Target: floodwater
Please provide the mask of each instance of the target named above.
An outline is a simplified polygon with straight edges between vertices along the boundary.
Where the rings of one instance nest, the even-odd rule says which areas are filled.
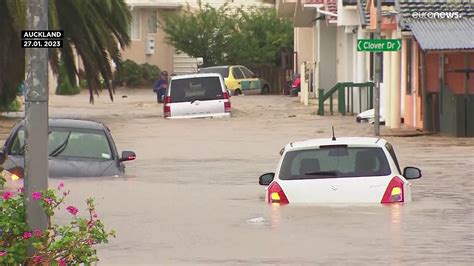
[[[117,238],[99,248],[100,265],[313,265],[317,264],[356,265],[411,265],[472,265],[474,261],[474,139],[427,136],[406,138],[386,137],[394,146],[402,166],[417,166],[423,170],[423,178],[413,181],[412,202],[404,205],[342,206],[270,206],[263,202],[264,188],[258,185],[259,174],[275,171],[281,148],[288,142],[310,138],[331,137],[331,125],[335,126],[336,136],[372,136],[372,126],[356,124],[354,117],[315,116],[315,106],[305,107],[294,98],[282,96],[240,96],[231,98],[235,116],[229,119],[207,119],[168,121],[162,118],[162,105],[157,104],[151,90],[119,90],[114,103],[110,102],[105,93],[90,106],[86,95],[68,97],[52,96],[50,112],[52,116],[88,118],[105,122],[110,128],[119,150],[134,150],[138,160],[126,163],[128,176],[122,178],[68,179],[65,184],[72,192],[68,203],[84,207],[83,200],[90,195],[96,197],[99,214],[107,226],[117,231]],[[0,130],[3,134],[12,121],[0,121]],[[51,179],[52,187],[60,181]]]

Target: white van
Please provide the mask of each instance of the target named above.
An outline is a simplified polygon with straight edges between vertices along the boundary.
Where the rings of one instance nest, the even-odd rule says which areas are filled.
[[[164,117],[169,119],[190,118],[215,117],[231,117],[231,105],[229,95],[226,89],[223,79],[220,74],[210,74],[197,74],[176,76],[172,77],[167,91],[165,95],[164,113]]]

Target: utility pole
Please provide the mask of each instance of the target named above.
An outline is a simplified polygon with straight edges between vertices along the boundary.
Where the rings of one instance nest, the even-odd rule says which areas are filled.
[[[48,80],[48,48],[26,48],[26,72],[25,123],[25,132],[26,148],[24,169],[25,179],[24,185],[25,193],[26,219],[30,230],[34,230],[38,229],[43,230],[47,228],[47,217],[45,213],[37,200],[33,199],[32,193],[46,190],[48,187],[48,153],[47,149],[48,137],[48,95],[49,91]],[[28,0],[26,12],[28,30],[48,30],[48,0]],[[34,252],[33,246],[29,246],[27,251],[27,255],[32,256]]]
[[[375,83],[374,94],[374,132],[375,136],[380,136],[380,85],[382,69],[381,68],[381,58],[382,52],[375,52],[374,68],[375,72],[374,79]],[[376,0],[377,7],[376,18],[376,31],[374,35],[375,39],[381,39],[381,0]]]

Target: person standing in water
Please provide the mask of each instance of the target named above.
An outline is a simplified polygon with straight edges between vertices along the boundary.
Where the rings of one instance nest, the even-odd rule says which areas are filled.
[[[160,78],[155,82],[153,90],[157,95],[157,102],[159,103],[163,103],[164,99],[164,96],[166,92],[166,90],[168,86],[168,75],[167,71],[163,71],[160,75]]]

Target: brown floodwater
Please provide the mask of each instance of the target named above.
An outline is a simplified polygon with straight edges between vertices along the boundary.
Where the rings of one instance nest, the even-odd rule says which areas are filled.
[[[99,248],[100,265],[199,265],[203,264],[226,265],[308,265],[323,264],[472,265],[474,261],[474,139],[430,136],[404,138],[386,137],[394,146],[402,166],[417,166],[423,170],[423,178],[413,181],[411,204],[386,206],[378,205],[355,206],[351,205],[314,206],[270,206],[263,202],[264,188],[258,185],[258,175],[275,171],[280,149],[288,142],[321,137],[330,137],[331,125],[335,126],[336,136],[372,136],[372,126],[355,123],[355,117],[315,116],[315,106],[304,107],[296,99],[283,96],[240,96],[231,98],[235,116],[229,119],[203,119],[170,121],[162,119],[162,106],[157,104],[151,90],[119,90],[113,103],[109,101],[105,93],[90,106],[86,95],[67,97],[51,96],[51,116],[86,118],[105,122],[110,128],[119,150],[134,150],[137,154],[137,161],[127,162],[127,177],[117,178],[65,179],[66,185],[72,192],[68,203],[77,205],[84,213],[84,199],[89,196],[95,196],[99,214],[107,226],[117,231],[117,238]],[[13,121],[0,120],[0,135],[3,139]],[[50,180],[54,187],[60,180]],[[66,214],[61,214],[60,220],[67,218]]]

